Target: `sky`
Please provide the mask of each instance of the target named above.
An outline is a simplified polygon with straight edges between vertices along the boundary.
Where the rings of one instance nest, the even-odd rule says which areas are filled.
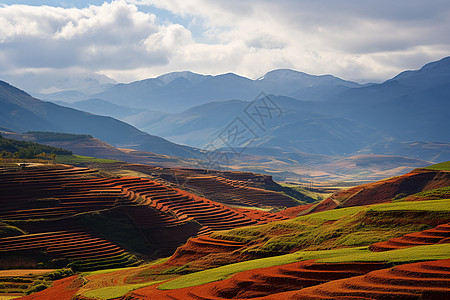
[[[289,68],[315,75],[330,74],[349,80],[361,82],[379,82],[391,78],[403,70],[420,68],[424,64],[450,55],[450,0],[428,0],[367,1],[355,0],[278,0],[128,0],[106,1],[0,1],[0,77],[27,73],[52,72],[59,73],[80,71],[104,74],[120,82],[128,82],[157,76],[168,72],[189,70],[197,73],[214,75],[230,72],[255,79],[274,69]]]

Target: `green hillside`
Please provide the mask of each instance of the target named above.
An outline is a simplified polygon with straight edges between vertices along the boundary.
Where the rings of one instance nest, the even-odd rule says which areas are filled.
[[[448,162],[444,162],[432,165],[428,167],[426,167],[426,169],[441,170],[446,171],[450,171],[450,161],[446,161]]]

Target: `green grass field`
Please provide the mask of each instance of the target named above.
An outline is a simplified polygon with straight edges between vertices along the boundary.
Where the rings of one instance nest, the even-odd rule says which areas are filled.
[[[317,259],[317,262],[337,263],[342,262],[385,262],[391,264],[398,264],[419,261],[446,259],[450,258],[450,247],[444,244],[414,247],[404,249],[381,252],[370,252],[367,247],[361,247],[316,251],[300,251],[290,254],[247,261],[228,265],[179,277],[162,284],[158,288],[164,290],[176,289],[205,284],[211,282],[225,279],[237,273],[249,270],[287,264],[305,260]]]
[[[254,255],[268,255],[283,254],[297,250],[319,250],[346,247],[367,246],[373,243],[386,240],[412,232],[424,230],[433,227],[427,224],[434,224],[437,219],[443,222],[450,222],[450,199],[444,200],[434,200],[407,202],[399,202],[366,206],[337,209],[299,217],[291,220],[276,222],[264,225],[247,227],[213,233],[212,237],[216,238],[243,242],[251,244],[245,251]]]
[[[408,199],[413,198],[418,199],[422,198],[430,200],[436,199],[449,199],[450,197],[450,186],[446,186],[448,187],[439,188],[426,191],[424,191],[414,194],[408,196],[400,199],[394,200],[392,201],[397,202],[408,201]]]
[[[82,294],[84,297],[92,299],[99,299],[103,300],[114,299],[121,297],[130,292],[137,289],[155,284],[162,282],[160,281],[153,281],[151,282],[142,283],[134,284],[129,284],[114,286],[110,286],[88,291]]]
[[[434,211],[439,212],[450,211],[450,199],[440,199],[436,200],[418,201],[410,202],[406,202],[408,201],[389,203],[376,205],[372,207],[372,210],[377,211]]]

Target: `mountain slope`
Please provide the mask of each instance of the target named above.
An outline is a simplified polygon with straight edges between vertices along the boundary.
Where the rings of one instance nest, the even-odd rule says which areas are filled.
[[[427,64],[418,70],[404,72],[383,83],[360,88],[353,88],[330,97],[328,103],[318,104],[314,108],[318,111],[331,113],[364,123],[384,131],[402,141],[441,141],[450,142],[450,137],[446,129],[450,127],[450,120],[447,115],[450,108],[450,56],[441,60]]]
[[[99,99],[90,99],[88,100],[78,101],[71,103],[66,102],[62,101],[54,101],[54,103],[59,105],[76,109],[99,115],[108,116],[120,119],[130,116],[135,115],[141,112],[141,110],[120,105],[113,104],[107,101]]]
[[[14,131],[22,132],[29,131],[48,131],[89,134],[106,142],[118,146],[131,148],[169,155],[178,156],[191,157],[196,156],[197,150],[189,147],[177,145],[159,137],[150,135],[141,131],[130,125],[110,117],[99,116],[69,108],[59,106],[53,103],[41,101],[32,97],[28,94],[4,82],[0,81],[0,126],[8,128]]]
[[[446,170],[435,170],[424,168],[422,169],[416,169],[408,173],[403,175],[382,180],[372,183],[357,186],[333,195],[329,198],[325,199],[314,208],[313,211],[322,211],[337,208],[368,205],[380,203],[385,203],[406,197],[410,195],[435,189],[444,188],[450,186],[450,172]]]

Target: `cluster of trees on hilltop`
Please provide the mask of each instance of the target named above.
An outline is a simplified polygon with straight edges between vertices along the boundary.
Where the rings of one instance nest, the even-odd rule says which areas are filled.
[[[14,140],[15,139],[3,138],[0,134],[0,158],[13,158],[30,159],[34,158],[49,159],[54,159],[56,155],[70,155],[74,154],[71,151],[60,148],[49,146],[31,142]]]
[[[33,131],[29,131],[25,133],[27,134],[31,134],[36,138],[37,142],[43,142],[64,141],[71,141],[75,140],[88,138],[92,138],[92,136],[87,134],[73,134],[69,133],[51,132]]]

